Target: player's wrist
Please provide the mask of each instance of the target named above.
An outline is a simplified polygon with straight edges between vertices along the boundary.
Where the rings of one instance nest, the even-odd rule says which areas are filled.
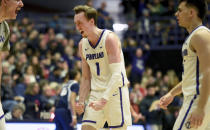
[[[85,102],[83,101],[78,101],[78,104],[81,105],[85,105]]]

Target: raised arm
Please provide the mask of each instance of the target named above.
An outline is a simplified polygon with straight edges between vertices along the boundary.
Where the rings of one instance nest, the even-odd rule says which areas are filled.
[[[206,30],[200,30],[193,36],[190,42],[191,47],[196,53],[198,57],[199,61],[199,68],[202,74],[203,74],[203,78],[201,82],[202,87],[201,87],[199,96],[198,101],[197,107],[191,115],[190,118],[192,126],[193,126],[196,128],[201,125],[204,117],[204,111],[209,97],[210,91],[210,52],[210,41],[209,36],[210,38],[210,33]]]

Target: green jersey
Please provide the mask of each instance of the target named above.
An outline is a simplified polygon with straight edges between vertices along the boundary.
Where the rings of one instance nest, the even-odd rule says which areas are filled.
[[[2,21],[4,22],[0,23],[0,51],[7,51],[11,48],[10,47],[9,41],[10,33],[9,27],[6,21]]]

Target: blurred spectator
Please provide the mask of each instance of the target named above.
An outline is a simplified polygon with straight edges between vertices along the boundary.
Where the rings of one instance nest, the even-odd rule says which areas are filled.
[[[35,74],[33,68],[33,66],[32,65],[28,65],[26,68],[26,70],[24,76],[24,77],[28,77],[29,79],[29,83],[33,83],[37,81],[36,80]]]
[[[138,41],[141,40],[148,42],[154,41],[152,39],[151,41],[149,40],[150,32],[152,32],[150,28],[151,28],[150,21],[151,23],[150,18],[150,14],[148,10],[146,9],[145,8],[142,12],[142,14],[143,16],[138,19],[137,24],[137,31],[138,37],[137,39]]]
[[[147,85],[147,95],[142,101],[139,107],[140,107],[140,109],[143,115],[145,116],[146,120],[146,129],[149,130],[162,130],[162,126],[163,110],[158,106],[159,100],[158,102],[158,97],[155,96],[156,91],[155,88],[156,86],[153,84],[149,84],[151,85]]]
[[[176,8],[174,0],[167,0],[167,3],[168,1],[166,8],[167,6],[166,13],[165,11],[164,15],[169,16],[173,16],[175,13],[175,6]]]
[[[25,98],[24,103],[26,106],[26,110],[24,114],[24,119],[39,119],[40,117],[39,118],[40,114],[39,116],[41,109],[42,111],[42,105],[43,105],[41,101],[40,91],[40,87],[38,83],[34,82],[36,83],[31,83],[27,88],[25,94]]]
[[[62,25],[59,19],[59,15],[57,14],[55,15],[54,15],[52,20],[50,21],[49,21],[48,25],[49,27],[54,29],[55,31],[55,33],[59,33],[61,30],[60,31],[61,27],[60,26]]]
[[[32,56],[30,63],[32,67],[33,72],[37,81],[38,81],[43,78],[42,68],[41,68],[38,57],[34,55],[35,56]]]
[[[25,105],[22,103],[18,103],[20,104],[17,104],[13,107],[12,111],[9,112],[5,114],[5,117],[6,121],[14,121],[23,120],[23,115],[25,111]]]
[[[150,38],[150,39],[154,39],[150,41],[150,44],[153,48],[155,46],[159,46],[163,43],[162,40],[162,28],[160,23],[157,22],[153,25],[155,26],[151,29]]]
[[[1,91],[1,95],[3,110],[6,112],[11,111],[13,107],[17,104],[17,101],[15,100],[15,96],[12,89],[12,81],[11,76],[7,74],[3,74],[2,76]]]
[[[86,5],[87,5],[91,7],[93,6],[93,0],[86,0]]]
[[[151,3],[148,3],[147,6],[149,9],[151,13],[151,15],[152,15],[155,16],[153,15],[159,16],[163,14],[166,10],[162,4],[161,5],[160,0],[155,0]]]
[[[146,4],[145,0],[138,0],[138,4],[137,13],[137,18],[138,18],[143,15],[143,11],[147,8],[146,5]]]
[[[105,29],[111,29],[112,30],[113,21],[111,17],[110,18],[109,13],[105,10],[107,5],[105,1],[104,0],[101,4],[100,8],[97,9],[98,13],[98,19],[97,24],[99,28],[103,29],[107,28]]]
[[[57,96],[53,93],[53,89],[49,84],[45,84],[47,85],[43,86],[41,98],[42,104],[43,102],[42,107],[43,105],[43,111],[50,112],[48,111],[53,111],[52,109],[56,108],[55,107],[55,103],[57,99]]]
[[[145,63],[148,58],[149,54],[149,51],[150,47],[146,44],[145,46],[147,50],[147,51],[143,56],[143,52],[141,48],[137,48],[136,51],[136,52],[135,56],[131,56],[130,58],[132,58],[132,66],[131,75],[130,79],[132,84],[136,83],[140,83],[142,79],[143,74],[145,70]]]

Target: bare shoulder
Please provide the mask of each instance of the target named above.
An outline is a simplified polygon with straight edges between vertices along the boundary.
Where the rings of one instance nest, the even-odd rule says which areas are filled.
[[[109,47],[118,46],[120,45],[120,41],[118,36],[113,32],[109,32],[111,33],[107,34],[106,43],[106,47],[107,47],[111,46]]]
[[[209,36],[210,38],[210,33],[209,31],[205,29],[200,29],[202,30],[197,31],[192,37],[190,42],[192,47],[196,50],[196,48],[204,48],[209,49],[210,45],[210,40]],[[206,48],[207,47],[209,48]]]
[[[209,39],[210,35],[210,31],[209,31],[205,29],[201,29],[199,30],[194,34],[192,38],[194,39],[192,40],[204,40]]]

